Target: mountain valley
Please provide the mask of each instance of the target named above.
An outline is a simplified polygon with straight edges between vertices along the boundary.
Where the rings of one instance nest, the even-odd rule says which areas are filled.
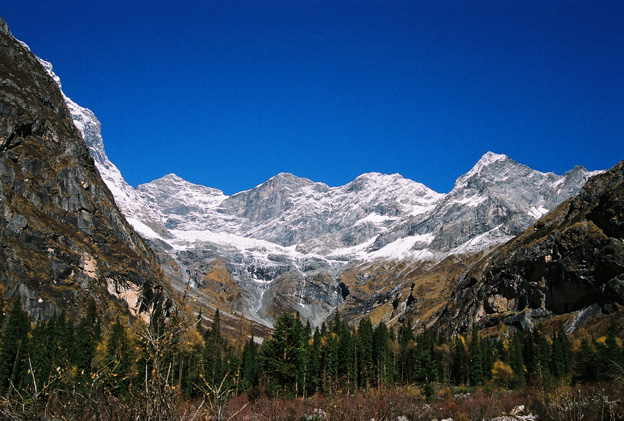
[[[50,63],[35,58],[25,45],[13,39],[5,23],[2,27],[2,127],[0,148],[2,189],[0,273],[5,299],[21,294],[31,315],[45,318],[60,308],[76,309],[91,295],[103,306],[119,307],[138,315],[166,296],[183,296],[208,325],[218,308],[231,331],[265,337],[283,311],[296,312],[317,327],[338,311],[352,325],[366,316],[393,326],[411,321],[413,329],[434,327],[463,333],[474,323],[483,328],[496,326],[523,327],[567,313],[566,326],[573,330],[588,317],[617,313],[623,303],[621,206],[622,164],[607,172],[590,172],[578,166],[561,175],[536,171],[502,154],[486,152],[470,171],[458,178],[450,193],[439,193],[398,174],[365,173],[344,186],[330,186],[283,172],[252,189],[229,196],[214,188],[193,184],[172,173],[133,189],[106,155],[99,122],[93,113],[65,96]]]

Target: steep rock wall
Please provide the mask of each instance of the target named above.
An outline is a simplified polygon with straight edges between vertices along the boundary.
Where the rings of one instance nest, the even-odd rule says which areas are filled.
[[[152,251],[128,224],[116,206],[112,196],[99,174],[79,131],[75,126],[58,86],[27,47],[13,38],[6,23],[0,18],[0,283],[6,298],[20,295],[30,313],[36,317],[47,317],[55,310],[63,308],[77,314],[84,299],[90,296],[101,302],[112,302],[128,306],[114,297],[132,289],[134,310],[144,307],[161,292],[162,273]]]

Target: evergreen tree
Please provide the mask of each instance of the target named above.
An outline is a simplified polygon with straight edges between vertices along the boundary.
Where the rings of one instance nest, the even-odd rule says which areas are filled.
[[[6,390],[11,384],[18,388],[22,386],[26,374],[29,349],[29,343],[28,336],[30,329],[30,323],[28,315],[22,308],[19,296],[16,296],[13,300],[6,324],[2,332],[2,348],[0,351],[0,390]]]
[[[417,351],[416,367],[414,380],[421,383],[429,383],[437,381],[437,366],[432,354],[432,349],[428,347],[424,347]]]
[[[469,345],[470,354],[471,382],[475,385],[480,385],[483,383],[484,379],[483,355],[481,346],[481,342],[476,326],[473,326],[471,337],[470,346]]]
[[[556,377],[561,378],[567,376],[570,371],[570,352],[571,346],[562,325],[560,325],[558,331],[552,334],[551,353],[550,352],[551,357],[550,372]]]
[[[322,339],[320,331],[317,326],[313,335],[311,346],[308,353],[309,357],[308,372],[309,379],[307,383],[308,387],[308,392],[313,395],[319,391],[321,384],[322,363],[321,356],[321,349]]]
[[[58,317],[55,313],[45,322],[41,321],[37,323],[32,332],[31,343],[29,357],[35,380],[38,390],[42,389],[43,385],[48,385],[48,387],[61,379],[60,373],[71,368],[74,351],[74,326],[71,320],[66,317],[64,310]],[[32,377],[27,380],[32,383]]]
[[[523,335],[523,358],[527,374],[529,377],[543,379],[549,373],[550,359],[550,347],[541,327],[542,326],[536,326],[531,331],[527,332]]]
[[[390,333],[385,323],[381,321],[374,330],[373,335],[373,362],[376,372],[376,382],[377,386],[381,386],[384,383],[390,383],[393,381],[392,374],[392,366],[390,346]]]
[[[354,388],[357,383],[355,369],[354,347],[354,343],[352,335],[342,321],[341,326],[338,332],[338,355],[339,365],[338,370],[339,376],[347,386],[347,392],[353,388]]]
[[[414,376],[414,361],[413,348],[412,346],[415,339],[411,327],[411,320],[407,320],[404,324],[400,326],[398,334],[399,357],[398,366],[398,372],[399,378],[402,383],[407,383],[412,381]]]
[[[336,389],[339,369],[339,337],[333,332],[329,332],[326,337],[326,343],[323,352],[324,371],[323,376],[323,387],[325,391],[332,392]]]
[[[242,386],[244,390],[248,390],[256,388],[258,386],[259,378],[259,372],[260,370],[258,358],[258,346],[255,342],[253,335],[245,344],[242,355],[241,370]]]
[[[78,378],[81,380],[90,379],[91,368],[93,359],[95,355],[97,345],[101,336],[101,323],[96,311],[96,307],[95,300],[88,300],[86,313],[79,323],[76,332],[76,344],[75,361],[78,373]]]
[[[458,335],[453,338],[452,359],[451,377],[456,385],[467,384],[469,380],[469,360],[463,339]]]
[[[205,343],[203,352],[204,372],[204,379],[212,386],[219,384],[225,375],[223,363],[223,351],[221,342],[215,340],[209,336]]]
[[[211,385],[219,385],[226,374],[223,362],[224,354],[223,339],[221,335],[220,318],[220,314],[219,309],[216,309],[212,325],[206,336],[203,359],[204,363],[204,379]]]
[[[359,329],[357,333],[359,345],[358,360],[358,366],[360,374],[359,384],[366,387],[367,389],[373,385],[373,373],[374,369],[373,362],[373,329],[372,324],[369,318],[367,316],[359,322]]]
[[[112,325],[110,334],[106,342],[106,346],[105,363],[114,379],[113,383],[114,389],[117,394],[122,395],[129,391],[131,379],[132,354],[130,341],[125,328],[120,319],[118,315]]]
[[[54,313],[47,322],[39,321],[32,331],[32,336],[30,350],[30,354],[31,364],[37,388],[41,389],[43,385],[49,380],[54,362],[56,326],[56,316]]]
[[[597,380],[597,371],[598,365],[597,356],[593,346],[591,344],[585,337],[581,341],[579,349],[576,354],[575,360],[574,375],[575,381],[586,382],[591,382]]]
[[[515,332],[509,344],[509,352],[510,366],[513,372],[512,387],[517,388],[524,386],[525,373],[525,369],[523,355],[523,351],[520,332]]]
[[[545,377],[551,372],[549,370],[551,357],[550,353],[551,349],[550,345],[543,331],[542,326],[538,326],[533,329],[533,339],[537,353],[537,373],[541,379]]]
[[[73,321],[69,318],[64,309],[59,316],[57,322],[57,335],[58,333],[56,344],[58,350],[58,354],[56,360],[58,364],[64,367],[69,367],[74,360],[76,351],[75,346],[75,327]]]
[[[621,362],[621,351],[619,346],[617,345],[615,331],[616,331],[614,323],[609,328],[604,344],[599,342],[595,347],[597,352],[597,380],[602,381],[608,381],[612,380],[613,376],[617,371],[618,366]]]
[[[299,319],[287,313],[283,313],[278,319],[272,336],[264,342],[261,351],[261,358],[263,370],[266,375],[278,388],[284,390],[288,395],[296,396],[303,391],[304,355],[303,342],[303,328]]]
[[[484,379],[491,379],[492,375],[492,371],[495,361],[497,360],[496,347],[491,339],[481,338],[481,346],[483,367]]]
[[[303,335],[303,340],[305,344],[309,339],[311,339],[312,335],[313,334],[311,325],[309,320],[307,320],[304,328]]]
[[[213,321],[210,332],[210,336],[213,341],[216,342],[221,342],[222,339],[221,334],[221,329],[220,312],[218,308],[215,311],[215,315]]]
[[[426,383],[435,382],[437,379],[437,364],[434,357],[433,349],[435,345],[435,337],[429,332],[425,332],[416,337],[416,346],[414,350],[415,354],[414,380],[420,383]]]

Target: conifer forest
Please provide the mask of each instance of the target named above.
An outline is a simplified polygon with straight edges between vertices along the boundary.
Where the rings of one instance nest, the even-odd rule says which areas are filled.
[[[410,320],[394,329],[381,322],[374,326],[369,318],[362,319],[357,327],[349,328],[337,313],[331,322],[314,329],[296,314],[281,313],[271,336],[261,342],[250,336],[242,343],[234,343],[224,338],[218,309],[212,316],[212,327],[203,330],[199,323],[201,314],[193,320],[176,309],[155,308],[149,323],[118,317],[105,327],[92,300],[76,323],[63,312],[43,321],[33,321],[22,308],[19,300],[4,303],[0,356],[1,417],[9,419],[362,419],[428,419],[439,417],[458,419],[491,418],[521,406],[535,415],[525,419],[575,419],[582,414],[592,419],[621,419],[624,353],[615,320],[604,337],[594,338],[587,334],[569,336],[561,326],[547,333],[542,325],[505,336],[483,336],[474,328],[466,335],[449,336],[430,331],[415,334]]]

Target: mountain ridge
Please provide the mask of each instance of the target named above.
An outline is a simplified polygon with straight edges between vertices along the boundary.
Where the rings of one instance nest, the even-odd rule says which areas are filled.
[[[339,280],[344,271],[361,263],[380,261],[440,262],[450,255],[475,254],[511,239],[561,202],[577,193],[586,180],[593,174],[581,168],[572,169],[562,176],[533,170],[504,155],[488,152],[465,174],[458,178],[452,190],[445,194],[438,193],[419,183],[396,174],[364,173],[345,185],[333,187],[288,173],[279,173],[255,187],[229,196],[217,189],[189,182],[172,173],[132,189],[106,155],[100,131],[101,126],[93,114],[66,99],[97,167],[127,219],[157,252],[166,272],[177,278],[178,290],[189,284],[194,286],[200,302],[212,307],[218,301],[211,291],[201,287],[218,272],[227,271],[229,278],[220,284],[238,297],[223,310],[238,313],[270,326],[278,313],[285,309],[295,310],[318,325],[345,301],[345,291]]]
[[[416,261],[441,261],[447,256],[458,253],[475,253],[508,240],[535,221],[560,200],[572,196],[593,173],[577,167],[562,176],[532,170],[504,155],[487,152],[469,172],[459,178],[451,192],[440,194],[417,182],[404,178],[398,174],[365,173],[345,185],[333,187],[288,173],[280,173],[255,187],[229,196],[217,189],[191,183],[172,173],[134,188],[135,198],[130,202],[129,221],[157,247],[164,243],[182,275],[182,281],[201,286],[201,279],[212,276],[212,261],[223,262],[234,283],[241,287],[240,300],[230,309],[270,326],[281,308],[295,309],[318,325],[344,301],[338,277],[355,262],[412,259]],[[505,182],[520,192],[517,202],[507,203],[499,197]],[[536,196],[529,192],[537,185],[543,190]],[[458,209],[465,210],[465,219],[458,220]],[[507,223],[497,223],[496,215]],[[160,227],[158,232],[148,227]]]

